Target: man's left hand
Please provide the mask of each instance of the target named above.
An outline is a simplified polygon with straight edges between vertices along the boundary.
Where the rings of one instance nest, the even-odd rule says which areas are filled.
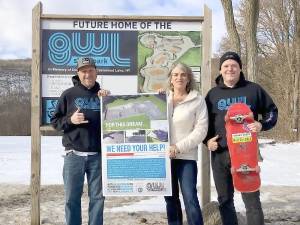
[[[257,132],[257,133],[261,131],[262,127],[262,124],[260,122],[256,121],[253,121],[255,122],[247,125],[247,126],[250,130],[252,132]]]
[[[99,97],[102,96],[106,96],[110,94],[110,92],[111,91],[102,89],[98,91],[98,95]]]

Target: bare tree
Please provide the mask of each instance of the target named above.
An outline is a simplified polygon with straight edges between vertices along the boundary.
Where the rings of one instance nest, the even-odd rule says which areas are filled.
[[[245,3],[245,11],[246,13],[245,18],[246,40],[247,49],[246,47],[247,61],[247,71],[248,79],[252,81],[256,81],[257,73],[257,40],[256,36],[257,32],[257,27],[259,12],[259,0],[247,0]]]
[[[295,58],[294,75],[293,99],[292,116],[293,120],[292,121],[292,125],[293,131],[297,133],[296,137],[298,141],[300,137],[299,124],[299,119],[300,115],[299,111],[300,105],[299,95],[299,91],[300,85],[299,87],[300,67],[300,5],[299,0],[292,0],[292,2],[294,13],[295,33],[295,40],[294,38],[295,46],[295,53],[296,57]]]
[[[281,110],[286,113],[284,121],[289,124],[288,130],[292,132],[292,140],[299,140],[299,110],[300,106],[299,99],[299,86],[300,64],[300,45],[299,0],[262,0],[261,9],[261,13],[259,21],[259,28],[258,32],[260,47],[260,51],[266,59],[268,59],[273,65],[273,67],[278,67],[277,71],[283,71],[280,73],[273,75],[273,79],[276,80],[277,92],[284,92],[279,100],[286,99],[282,104]],[[275,62],[279,62],[277,66]]]
[[[245,12],[243,16],[244,16],[244,21],[243,25],[245,29],[246,46],[247,66],[247,71],[248,79],[252,81],[256,81],[257,71],[256,63],[257,59],[257,41],[256,37],[257,31],[257,25],[259,13],[259,0],[243,0],[241,6],[242,4],[242,11]],[[232,0],[221,0],[224,11],[225,18],[228,35],[231,48],[241,54],[241,45],[240,36],[237,30],[237,26],[234,17],[232,6]]]
[[[236,25],[233,12],[232,1],[230,0],[221,0],[221,1],[224,11],[226,26],[229,37],[230,42],[231,46],[231,49],[235,51],[240,54],[241,54],[240,39],[239,35],[237,31]]]

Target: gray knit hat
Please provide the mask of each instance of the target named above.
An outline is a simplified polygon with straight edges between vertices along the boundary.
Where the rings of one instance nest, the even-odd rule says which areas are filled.
[[[219,69],[221,69],[222,63],[223,65],[223,62],[229,59],[234,60],[239,64],[241,70],[242,68],[242,63],[239,55],[235,52],[227,51],[229,52],[224,53],[220,59]]]

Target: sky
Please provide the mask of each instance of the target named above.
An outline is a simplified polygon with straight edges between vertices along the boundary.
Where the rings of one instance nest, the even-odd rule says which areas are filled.
[[[45,0],[41,1],[43,5],[43,14],[53,14],[92,15],[120,15],[165,16],[203,16],[203,5],[206,4],[212,11],[212,53],[218,52],[220,40],[226,35],[226,30],[223,10],[220,0],[83,0]],[[31,58],[31,25],[32,21],[31,18],[32,8],[39,2],[36,0],[0,0],[0,28],[1,32],[0,39],[0,59]],[[233,0],[233,6],[237,7],[239,0]]]

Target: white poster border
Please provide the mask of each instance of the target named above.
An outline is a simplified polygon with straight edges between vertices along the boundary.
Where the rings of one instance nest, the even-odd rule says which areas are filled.
[[[151,130],[159,126],[167,135],[167,140],[151,143],[144,142],[130,143],[129,139],[125,141],[125,136],[130,137],[130,132],[135,132],[135,129],[122,130],[111,128],[112,133],[108,134],[104,132],[105,121],[103,117],[103,103],[106,97],[102,97],[101,106],[101,119],[102,161],[102,184],[104,196],[171,196],[172,194],[170,158],[169,158],[166,151],[169,146],[169,136],[168,113],[167,101],[165,98],[166,113],[165,120],[155,120],[151,129],[145,131],[145,138],[151,135]],[[126,95],[137,99],[140,96],[145,96],[158,95],[151,93],[138,93],[140,94]],[[140,168],[140,164],[145,171],[141,172],[132,170],[136,166]],[[108,162],[113,163],[117,163],[116,167],[111,167],[112,169],[108,169]],[[107,139],[112,138],[114,142],[121,140],[119,143],[108,143]],[[123,98],[125,97],[120,95],[107,96],[110,97]],[[130,174],[135,174],[128,178],[124,174]],[[164,176],[158,177],[150,177],[158,175],[164,174]],[[147,171],[146,167],[153,168]],[[148,176],[148,177],[139,176],[142,174]],[[126,171],[126,169],[131,170],[131,172]],[[145,109],[145,112],[149,110],[151,109]],[[121,168],[117,170],[113,168]],[[159,168],[156,171],[155,167]],[[124,175],[125,178],[120,177]]]

